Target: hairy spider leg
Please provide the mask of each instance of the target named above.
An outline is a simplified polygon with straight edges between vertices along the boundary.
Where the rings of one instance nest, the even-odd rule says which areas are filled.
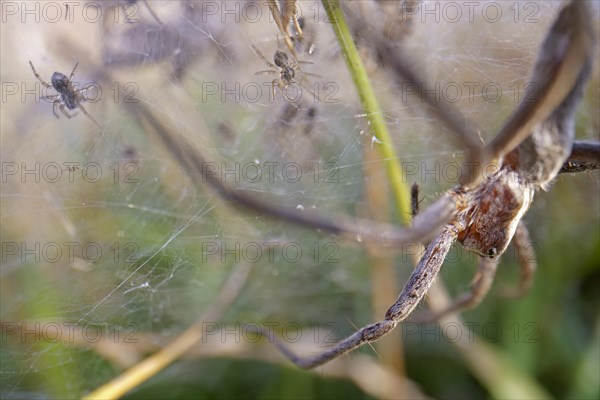
[[[69,80],[71,83],[74,76],[79,63],[80,62],[76,62],[71,73],[69,77]]]
[[[271,68],[275,69],[275,71],[278,67],[267,59],[257,47],[253,44],[251,44],[251,47],[255,53],[257,55]]]
[[[440,235],[436,236],[427,247],[423,256],[396,301],[386,313],[384,320],[364,327],[341,341],[329,349],[315,355],[306,357],[299,357],[276,339],[275,344],[283,354],[299,367],[309,369],[323,364],[365,344],[376,341],[386,335],[411,313],[427,292],[435,279],[446,256],[452,245],[456,241],[459,230],[464,229],[459,222],[447,225]],[[264,331],[259,333],[266,335]]]
[[[533,245],[530,238],[529,232],[524,223],[521,221],[513,238],[512,242],[520,268],[520,276],[518,286],[517,288],[501,288],[501,295],[505,297],[514,298],[523,297],[531,288],[537,267],[536,257]]]
[[[40,82],[41,84],[47,88],[52,88],[53,86],[42,79],[35,69],[31,61],[29,61],[29,63],[33,72],[35,76]]]
[[[485,257],[481,257],[478,264],[476,273],[471,283],[469,291],[459,295],[451,301],[447,308],[433,313],[425,312],[410,320],[415,323],[428,323],[433,322],[442,318],[449,314],[473,308],[482,302],[488,293],[494,281],[499,261],[499,258],[492,259]]]
[[[84,114],[96,125],[99,127],[101,127],[100,126],[96,120],[89,114],[83,106],[82,104],[79,104],[79,107]]]
[[[72,115],[68,114],[66,110],[65,109],[65,105],[62,101],[58,100],[57,99],[54,103],[53,109],[55,109],[57,104],[58,104],[58,106],[63,115],[64,115],[69,119],[78,114],[76,112]],[[55,112],[55,114],[57,117],[58,119],[58,116]]]

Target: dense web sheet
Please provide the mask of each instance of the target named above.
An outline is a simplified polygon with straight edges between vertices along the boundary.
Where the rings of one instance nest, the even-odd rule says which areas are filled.
[[[304,41],[296,47],[301,62],[297,76],[302,83],[300,101],[287,101],[278,87],[272,100],[271,84],[278,74],[254,74],[271,68],[251,49],[253,44],[271,63],[276,50],[286,48],[264,2],[148,2],[56,4],[3,2],[2,31],[2,216],[1,312],[2,340],[0,379],[2,398],[78,397],[105,383],[191,325],[212,303],[233,265],[243,261],[256,264],[243,292],[222,318],[206,326],[207,334],[219,343],[251,341],[239,324],[269,326],[291,344],[304,343],[308,352],[382,316],[371,315],[368,251],[328,235],[256,215],[226,201],[208,187],[198,187],[157,138],[145,131],[128,107],[140,101],[178,137],[183,137],[211,161],[206,170],[229,184],[275,205],[371,218],[365,183],[367,164],[376,164],[375,174],[386,180],[382,160],[366,159],[365,150],[382,144],[370,131],[329,23],[319,2],[300,2],[306,20]],[[480,129],[482,140],[489,141],[522,97],[540,43],[560,6],[558,2],[478,2],[473,10],[458,1],[460,16],[442,3],[426,1],[411,18],[405,17],[402,33],[391,32],[429,82],[433,94],[451,102]],[[514,323],[555,326],[543,317],[546,301],[574,320],[575,332],[562,327],[561,335],[578,335],[582,352],[596,317],[581,285],[588,275],[597,283],[598,231],[598,174],[574,177],[560,177],[555,193],[540,193],[528,219],[541,265],[553,283],[538,290],[541,300],[528,301],[526,317],[521,314],[500,324],[506,336]],[[398,86],[365,46],[360,48],[410,184],[420,183],[423,208],[457,183],[462,153],[447,130],[429,114],[411,87]],[[85,109],[100,123],[97,128],[81,113],[70,119],[53,117],[51,104],[38,98],[42,90],[28,66],[29,59],[47,82],[56,70],[67,74],[78,60],[77,87],[91,84]],[[577,138],[598,139],[598,72],[596,68],[577,123]],[[444,275],[462,292],[470,278],[474,257],[458,250]],[[403,284],[411,270],[410,256],[395,259],[397,280]],[[583,291],[580,309],[557,284],[566,282],[571,291]],[[561,247],[564,257],[552,262],[544,256],[546,247]],[[224,323],[232,330],[228,338],[212,329]],[[354,4],[357,9],[377,6],[365,1]],[[381,9],[366,22],[377,25]],[[484,308],[478,315],[487,318],[495,309]],[[399,216],[389,211],[389,221],[397,223]],[[291,89],[284,94],[291,98],[298,94]]]

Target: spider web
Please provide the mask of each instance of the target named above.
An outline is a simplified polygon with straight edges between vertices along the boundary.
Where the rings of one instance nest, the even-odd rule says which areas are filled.
[[[89,2],[55,10],[41,3],[3,5],[36,8],[31,15],[5,7],[2,28],[2,255],[1,283],[2,359],[0,379],[2,398],[79,397],[111,379],[193,323],[213,303],[232,266],[242,261],[256,264],[238,300],[217,323],[271,325],[279,332],[310,327],[341,337],[371,320],[369,252],[337,238],[256,215],[224,200],[207,187],[198,187],[161,143],[137,122],[128,103],[137,100],[162,120],[177,137],[184,137],[211,161],[210,170],[227,183],[268,202],[292,208],[371,218],[365,191],[365,149],[378,146],[360,106],[355,88],[322,7],[318,2],[300,2],[307,22],[304,42],[297,48],[301,71],[320,75],[304,77],[301,102],[287,102],[278,88],[272,100],[270,83],[279,75],[254,75],[269,68],[251,49],[252,43],[271,61],[276,50],[285,47],[264,3],[256,2],[149,2],[157,22],[143,2],[99,9],[103,17],[95,21]],[[431,82],[430,90],[449,101],[480,129],[483,141],[490,141],[522,95],[538,48],[560,5],[556,2],[497,2],[501,15],[497,19],[489,3],[478,3],[471,21],[468,6],[459,2],[460,18],[440,2],[422,2],[433,14],[418,13],[403,22],[406,30],[400,44],[412,64]],[[462,152],[446,129],[434,119],[414,93],[403,91],[365,46],[360,48],[402,163],[410,175],[405,180],[421,184],[422,208],[457,183],[453,167],[461,165]],[[540,194],[527,219],[539,254],[545,242],[569,245],[576,231],[585,237],[570,264],[583,270],[598,249],[598,174],[559,178],[555,192]],[[26,91],[40,88],[28,66],[29,59],[47,82],[54,70],[67,74],[78,60],[77,87],[96,81],[85,107],[102,126],[97,128],[80,112],[74,119],[54,119],[50,105]],[[579,108],[577,137],[598,139],[597,92],[598,68],[594,69],[593,94]],[[464,290],[472,270],[462,272],[454,262],[444,276]],[[397,257],[397,280],[404,283],[412,269],[408,258]],[[382,161],[377,159],[378,173],[385,177]],[[376,7],[366,1],[353,4],[357,7]],[[233,341],[246,340],[239,328]],[[318,102],[306,91],[306,87],[319,94]],[[400,219],[390,211],[392,223]]]

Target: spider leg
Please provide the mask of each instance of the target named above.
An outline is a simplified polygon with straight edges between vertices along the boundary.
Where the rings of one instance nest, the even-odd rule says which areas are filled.
[[[279,71],[271,70],[263,70],[255,73],[255,75],[258,75],[277,74],[281,73]]]
[[[35,76],[40,82],[41,84],[47,88],[51,88],[54,87],[50,84],[44,81],[36,71],[31,61],[29,61],[29,63],[33,72]]]
[[[275,69],[276,71],[278,67],[274,64],[269,61],[260,51],[254,44],[251,44],[251,46],[256,55],[258,55],[269,67]]]
[[[84,114],[97,126],[100,127],[100,126],[96,120],[87,112],[83,106],[84,105],[79,104],[79,107]]]
[[[278,87],[282,94],[284,99],[290,104],[297,108],[302,98],[302,92],[303,86],[294,81],[286,82],[280,79],[277,82]],[[289,90],[290,88],[294,89],[293,91]]]
[[[40,97],[41,100],[49,100],[53,102],[61,99],[61,95],[59,94],[55,95],[51,95],[45,96]]]
[[[57,98],[53,103],[53,113],[56,118],[59,119],[59,116],[56,110],[57,106],[60,104],[62,109],[63,106],[62,106],[60,98]]]
[[[478,265],[477,271],[470,286],[470,291],[458,296],[446,309],[433,313],[425,313],[414,318],[412,322],[419,323],[427,323],[435,321],[453,312],[470,309],[480,304],[488,293],[494,280],[499,260],[498,258],[492,259],[482,257]]]
[[[512,241],[520,267],[520,279],[518,287],[509,289],[503,287],[501,294],[506,297],[517,298],[526,294],[529,290],[532,284],[537,265],[536,259],[529,233],[523,222],[521,221],[518,226]]]
[[[77,61],[76,64],[74,66],[69,78],[69,81],[73,81],[72,80],[74,76],[79,63]]]
[[[580,161],[600,163],[600,142],[596,141],[575,141],[573,144],[571,153],[568,159],[570,161]]]
[[[340,238],[353,242],[367,242],[382,250],[401,250],[401,243],[421,242],[429,239],[441,231],[451,218],[466,207],[464,196],[459,192],[451,191],[432,204],[416,218],[410,228],[399,228],[398,226],[364,219],[350,217],[332,213],[307,212],[292,208],[282,207],[267,201],[258,199],[244,191],[233,188],[206,169],[208,161],[195,146],[172,134],[153,114],[144,104],[136,103],[127,106],[142,124],[156,134],[175,159],[188,171],[194,171],[189,175],[201,186],[208,185],[221,194],[223,199],[264,215],[283,220],[312,229],[318,229],[327,233],[340,235]]]
[[[595,170],[600,169],[600,163],[580,161],[574,160],[576,161],[567,161],[562,167],[559,171],[559,173],[577,173]]]
[[[557,114],[560,120],[564,120],[574,113],[576,104],[581,96],[577,94],[585,83],[594,51],[594,32],[590,19],[591,11],[587,7],[586,2],[572,1],[560,13],[543,43],[533,70],[531,81],[524,99],[493,140],[485,149],[489,161],[505,155],[514,149],[533,132],[533,127]]]
[[[319,103],[317,102],[321,102],[320,98],[317,92],[314,91],[308,87],[300,80],[299,82],[300,87],[310,93],[313,97],[313,101]]]
[[[76,115],[76,112],[73,114],[72,115],[68,113],[65,109],[65,105],[64,104],[59,102],[59,108],[63,115],[64,115],[69,119]]]
[[[278,87],[283,94],[282,85],[283,87],[282,81],[278,79],[274,79],[271,83],[271,98],[273,102],[275,98],[275,88]]]
[[[276,345],[281,352],[295,364],[302,368],[309,369],[323,364],[367,343],[374,342],[386,335],[411,313],[424,296],[435,279],[447,254],[457,237],[459,229],[457,224],[448,224],[445,229],[430,243],[418,265],[415,269],[396,301],[386,313],[384,320],[364,327],[326,351],[316,355],[305,357],[299,357],[279,342],[275,341]]]
[[[85,98],[85,94],[88,93],[86,92],[95,86],[93,84],[89,84],[79,89],[75,89],[74,92],[75,94],[81,96],[79,97],[83,99],[83,101],[87,101]]]
[[[594,141],[575,141],[573,144],[571,153],[567,160],[559,171],[559,173],[576,173],[600,169],[600,142]]]
[[[301,71],[299,75],[306,76],[317,78],[323,78],[322,76],[317,74]]]

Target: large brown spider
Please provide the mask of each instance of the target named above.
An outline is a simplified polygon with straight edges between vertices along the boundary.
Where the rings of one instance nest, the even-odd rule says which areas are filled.
[[[273,206],[230,187],[213,175],[202,174],[205,158],[189,145],[177,145],[164,127],[143,108],[136,109],[154,128],[168,148],[187,169],[196,171],[196,178],[218,190],[224,197],[261,213],[313,228],[387,248],[399,248],[400,244],[431,239],[421,259],[395,302],[386,313],[384,320],[364,327],[324,352],[304,358],[299,357],[278,342],[278,347],[292,362],[303,368],[313,368],[365,344],[380,339],[408,317],[425,295],[435,279],[453,243],[457,241],[482,257],[476,278],[469,293],[457,299],[451,306],[433,317],[477,304],[487,292],[495,275],[498,258],[514,238],[517,254],[528,242],[528,233],[521,219],[531,205],[535,191],[546,188],[559,172],[597,169],[600,164],[600,143],[574,142],[574,123],[575,111],[590,73],[595,45],[595,36],[590,17],[592,13],[585,2],[574,1],[563,8],[542,45],[531,79],[540,97],[533,99],[529,96],[518,107],[492,142],[482,148],[474,130],[445,104],[433,102],[421,93],[423,100],[429,101],[433,111],[461,138],[472,159],[494,162],[493,172],[485,177],[481,172],[489,165],[475,165],[463,178],[463,182],[417,216],[411,228],[403,229],[389,225],[337,216],[333,217]],[[402,54],[398,49],[392,50],[385,39],[373,33],[366,33],[366,38],[388,65],[394,69],[399,79],[420,82],[415,71],[403,62]],[[535,262],[522,263],[522,278],[518,292],[526,291],[535,269]]]
[[[53,113],[57,119],[59,116],[56,109],[58,107],[63,115],[70,119],[77,114],[70,115],[65,109],[74,110],[78,108],[97,125],[99,126],[95,119],[87,112],[81,103],[87,100],[83,94],[90,88],[86,87],[79,89],[75,89],[72,80],[79,63],[75,64],[69,77],[59,72],[54,72],[51,78],[51,84],[44,81],[36,71],[31,61],[28,61],[35,76],[45,88],[54,88],[59,94],[44,96],[40,98],[43,100],[49,100],[53,102]]]

